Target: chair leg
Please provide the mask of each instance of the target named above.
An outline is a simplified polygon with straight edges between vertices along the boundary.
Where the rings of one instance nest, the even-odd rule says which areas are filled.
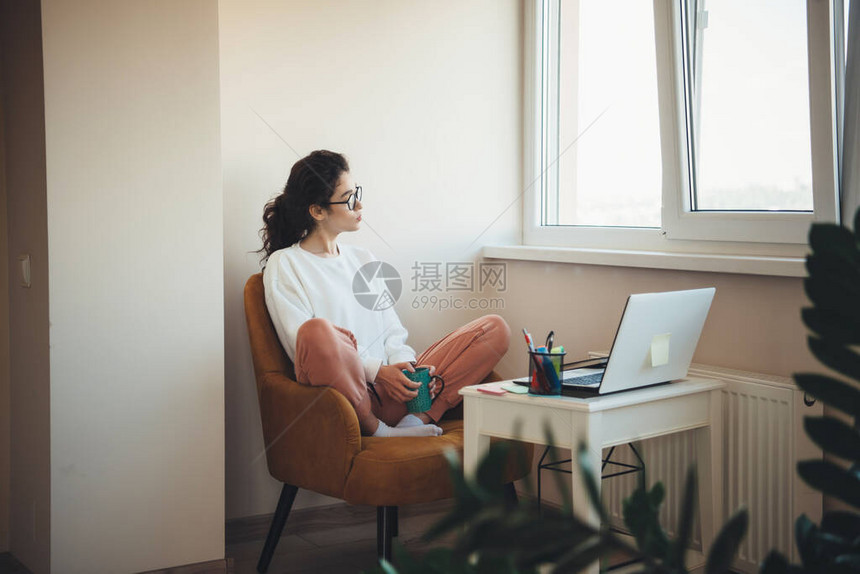
[[[509,508],[515,508],[518,504],[518,496],[513,482],[509,482],[504,485],[504,493],[506,505]]]
[[[377,552],[379,559],[383,558],[390,562],[392,554],[392,540],[397,530],[397,522],[398,514],[396,506],[381,506],[377,508]]]
[[[275,549],[278,543],[295,498],[298,488],[294,486],[284,483],[273,519],[259,560],[257,566],[257,572],[263,574],[267,571]]]

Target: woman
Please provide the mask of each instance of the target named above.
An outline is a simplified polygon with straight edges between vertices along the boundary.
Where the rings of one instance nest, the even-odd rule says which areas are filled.
[[[344,156],[325,150],[314,152],[294,164],[282,194],[267,204],[264,211],[263,248],[267,262],[264,272],[266,304],[281,342],[294,364],[298,383],[333,387],[343,394],[356,410],[362,434],[376,436],[435,436],[443,431],[435,424],[446,411],[460,402],[459,388],[482,381],[507,351],[511,330],[498,315],[484,316],[443,337],[418,357],[406,343],[407,333],[393,308],[370,311],[358,302],[352,290],[353,278],[363,265],[376,259],[367,250],[338,243],[339,234],[359,230],[362,215],[361,188],[355,185]],[[408,415],[405,403],[416,396],[419,384],[408,379],[402,370],[413,372],[416,364],[427,365],[447,382],[427,413]]]

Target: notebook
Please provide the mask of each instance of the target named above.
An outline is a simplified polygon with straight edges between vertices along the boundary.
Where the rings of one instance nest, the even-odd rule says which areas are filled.
[[[655,293],[633,294],[628,297],[608,358],[595,360],[586,366],[563,371],[562,385],[564,391],[579,391],[565,394],[608,394],[677,380],[686,376],[715,293],[714,287],[701,289]],[[514,381],[528,386],[528,377]]]

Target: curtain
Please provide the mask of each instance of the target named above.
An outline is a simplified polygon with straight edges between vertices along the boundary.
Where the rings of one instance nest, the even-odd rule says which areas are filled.
[[[848,26],[846,37],[847,47],[844,88],[843,139],[841,182],[842,180],[841,219],[844,226],[852,227],[855,213],[860,205],[860,0],[852,0],[849,7]]]

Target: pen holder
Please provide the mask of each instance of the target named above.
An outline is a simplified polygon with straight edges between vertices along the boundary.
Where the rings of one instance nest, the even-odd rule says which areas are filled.
[[[530,380],[529,389],[529,394],[546,395],[561,395],[561,366],[564,362],[565,352],[555,352],[529,351],[529,376]]]

